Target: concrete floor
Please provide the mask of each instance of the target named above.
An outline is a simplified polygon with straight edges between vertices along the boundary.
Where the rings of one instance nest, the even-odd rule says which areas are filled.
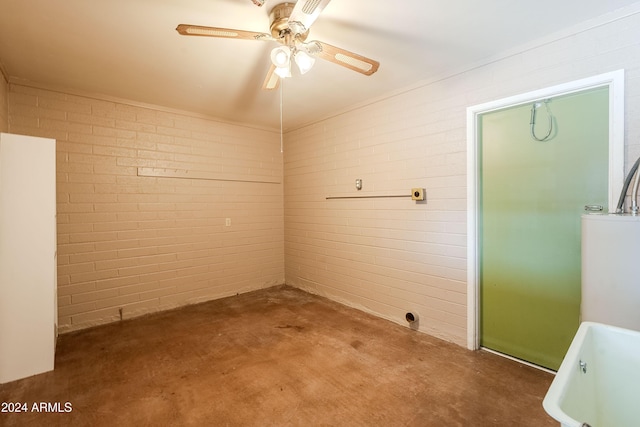
[[[0,402],[27,402],[30,412],[34,402],[59,403],[61,413],[0,413],[0,424],[4,426],[115,426],[213,425],[272,426],[308,425],[319,426],[557,426],[540,405],[553,376],[484,351],[474,352],[290,287],[277,287],[59,336],[55,371],[0,386]]]

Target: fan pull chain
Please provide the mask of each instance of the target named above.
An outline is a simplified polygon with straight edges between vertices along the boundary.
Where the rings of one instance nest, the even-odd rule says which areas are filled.
[[[279,152],[283,153],[283,91],[284,79],[280,79],[280,141],[281,145],[280,147],[281,151]]]

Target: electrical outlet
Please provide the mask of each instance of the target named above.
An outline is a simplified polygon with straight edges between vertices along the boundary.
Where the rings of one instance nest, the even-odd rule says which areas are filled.
[[[227,226],[227,227],[231,226],[231,218],[226,218],[225,221],[225,226]]]

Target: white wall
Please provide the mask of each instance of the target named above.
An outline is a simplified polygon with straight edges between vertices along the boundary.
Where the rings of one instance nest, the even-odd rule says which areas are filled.
[[[331,298],[404,324],[404,313],[413,309],[419,313],[421,330],[462,345],[466,342],[466,107],[618,69],[625,69],[626,147],[626,169],[640,154],[640,60],[640,14],[632,10],[628,16],[611,17],[572,29],[453,76],[410,88],[404,92],[288,133],[285,139],[285,277],[287,283]],[[362,178],[365,186],[359,194],[408,194],[411,187],[426,187],[428,202],[424,206],[406,199],[327,200],[327,196],[356,195],[355,178]]]
[[[57,139],[57,218],[59,327],[64,332],[175,307],[250,291],[284,283],[284,272],[282,157],[279,132],[224,122],[187,113],[133,105],[125,101],[106,100],[10,83],[8,90],[10,132]],[[172,174],[177,171],[183,173],[181,178]]]

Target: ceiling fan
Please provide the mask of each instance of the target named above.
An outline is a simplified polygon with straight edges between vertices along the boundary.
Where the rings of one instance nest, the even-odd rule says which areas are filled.
[[[279,84],[279,78],[291,77],[291,63],[295,63],[302,74],[306,73],[312,66],[316,57],[329,61],[365,75],[371,75],[379,69],[379,62],[355,53],[318,41],[306,41],[310,27],[330,0],[300,0],[295,3],[284,2],[277,5],[269,12],[270,26],[270,33],[265,33],[224,28],[182,24],[177,26],[176,30],[180,35],[201,36],[280,42],[281,46],[274,48],[271,53],[272,64],[261,88],[268,90],[276,89]],[[262,6],[266,0],[251,0],[255,5]]]

